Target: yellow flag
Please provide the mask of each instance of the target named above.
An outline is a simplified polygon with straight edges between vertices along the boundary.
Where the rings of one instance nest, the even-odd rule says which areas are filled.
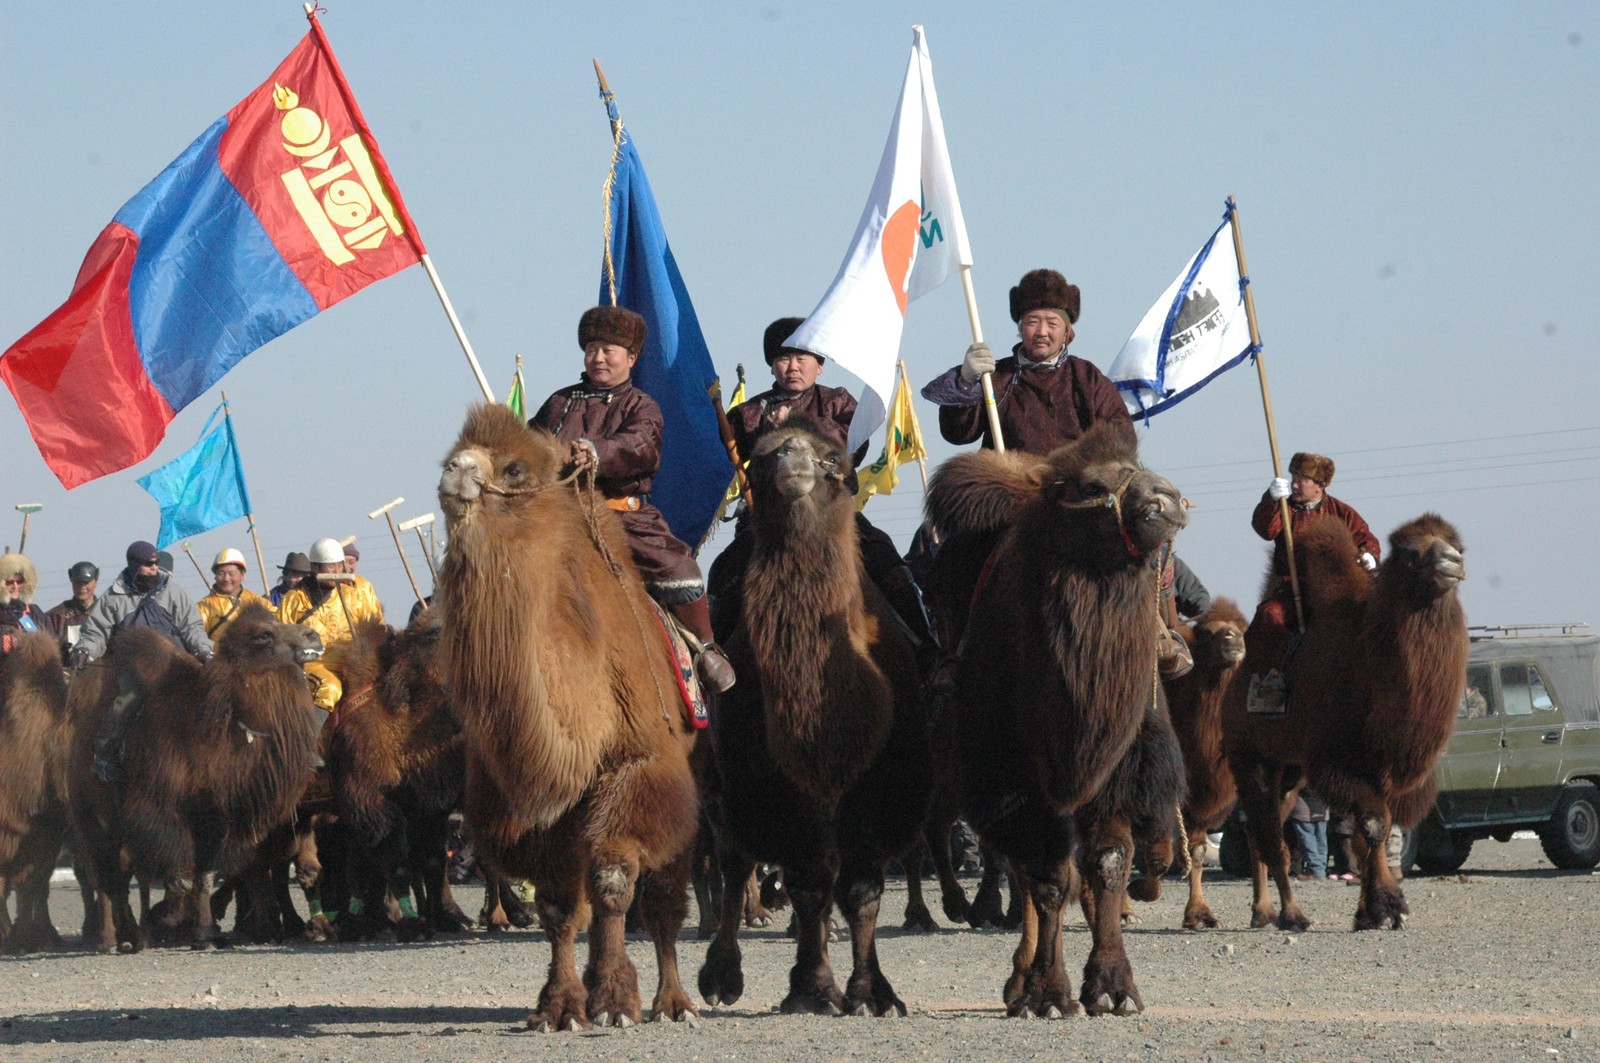
[[[885,446],[877,460],[858,471],[859,489],[855,499],[858,511],[863,509],[873,494],[890,494],[898,484],[897,466],[905,462],[925,458],[926,452],[912,403],[905,375],[902,370],[887,416]]]
[[[718,509],[716,519],[713,524],[726,518],[726,514],[741,496],[739,475],[736,473],[732,480]],[[740,366],[737,386],[726,408],[730,411],[746,401],[746,386],[742,364]],[[740,455],[740,461],[746,461],[748,456]]]

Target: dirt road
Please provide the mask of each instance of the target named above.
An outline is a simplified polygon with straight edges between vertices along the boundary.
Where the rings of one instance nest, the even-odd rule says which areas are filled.
[[[523,1020],[542,982],[550,951],[538,933],[482,934],[415,945],[244,947],[212,953],[157,949],[134,956],[100,956],[77,952],[0,959],[0,1058],[6,1060],[187,1060],[480,1061],[504,1058],[664,1061],[891,1059],[963,1060],[1090,1059],[1279,1060],[1600,1060],[1600,874],[1555,871],[1532,840],[1480,843],[1459,878],[1406,880],[1412,916],[1404,932],[1350,933],[1355,887],[1329,881],[1304,884],[1299,897],[1315,924],[1307,934],[1247,929],[1248,883],[1218,878],[1207,892],[1226,929],[1200,933],[1179,931],[1182,891],[1174,882],[1128,934],[1128,947],[1147,1009],[1139,1017],[1029,1021],[1004,1019],[998,996],[1016,938],[1008,931],[947,930],[929,935],[902,932],[903,882],[892,883],[880,945],[883,967],[912,1012],[907,1019],[811,1018],[778,1015],[793,947],[779,928],[745,933],[747,995],[732,1007],[706,1008],[697,1027],[647,1025],[623,1031],[544,1035],[526,1032]],[[51,906],[58,926],[76,943],[76,890],[58,887]],[[1067,930],[1066,945],[1074,985],[1089,945],[1080,921]],[[655,969],[647,941],[629,944],[649,997]],[[705,950],[687,931],[680,954],[690,986]],[[832,954],[841,979],[849,962],[842,943]]]

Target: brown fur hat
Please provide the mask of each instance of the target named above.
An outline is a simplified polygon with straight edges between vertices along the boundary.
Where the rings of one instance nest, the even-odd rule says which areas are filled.
[[[780,352],[785,349],[800,349],[798,348],[786,348],[784,343],[806,320],[800,317],[785,317],[773,321],[766,329],[763,336],[763,351],[766,364],[770,367]],[[822,355],[807,351],[815,356],[820,364],[826,360]]]
[[[1021,317],[1034,310],[1051,309],[1064,313],[1070,322],[1075,324],[1080,314],[1080,291],[1078,287],[1067,282],[1063,275],[1051,269],[1036,269],[1025,274],[1017,285],[1010,290],[1010,308],[1013,321],[1020,322]]]
[[[1335,464],[1331,458],[1308,452],[1296,452],[1289,463],[1290,476],[1299,475],[1308,477],[1324,488],[1330,484],[1335,472]]]
[[[27,556],[13,552],[0,555],[0,581],[19,576],[23,579],[21,598],[23,602],[31,602],[37,589],[37,574],[34,566]]]
[[[647,336],[648,329],[644,318],[635,312],[620,306],[596,306],[583,313],[578,328],[578,339],[580,348],[586,348],[590,342],[597,341],[623,346],[634,355],[639,355]]]

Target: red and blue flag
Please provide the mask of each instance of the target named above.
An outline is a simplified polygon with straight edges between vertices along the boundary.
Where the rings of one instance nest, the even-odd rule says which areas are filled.
[[[215,123],[117,213],[90,248],[66,303],[0,355],[0,376],[12,392],[46,463],[68,489],[141,461],[154,450],[175,414],[210,388],[245,355],[363,287],[419,261],[424,249],[381,155],[315,18],[311,30],[268,80]]]

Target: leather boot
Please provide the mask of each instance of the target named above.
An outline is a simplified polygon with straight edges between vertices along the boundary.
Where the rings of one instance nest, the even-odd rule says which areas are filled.
[[[122,781],[123,738],[129,713],[138,700],[138,693],[126,684],[110,705],[95,734],[91,770],[96,777],[107,783],[118,783]]]
[[[915,645],[919,663],[924,676],[931,674],[938,659],[939,643],[933,631],[920,589],[915,582],[908,566],[901,564],[877,577],[875,581],[896,614],[904,623]]]
[[[733,668],[713,638],[707,599],[703,595],[692,602],[672,604],[667,608],[700,642],[700,649],[696,657],[696,669],[701,680],[715,693],[724,693],[734,685],[736,676]]]

